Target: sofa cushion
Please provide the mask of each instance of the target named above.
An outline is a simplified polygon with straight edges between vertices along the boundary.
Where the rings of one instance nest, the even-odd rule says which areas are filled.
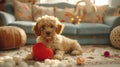
[[[32,6],[30,3],[23,3],[16,0],[14,0],[14,4],[15,16],[16,20],[19,20],[24,21],[24,20],[28,21],[32,21],[33,20],[32,15],[32,8],[31,10]]]
[[[65,8],[63,9],[55,7],[55,16],[62,22],[71,22],[71,19],[73,17],[68,15],[73,15],[74,13],[74,8]]]
[[[37,23],[30,21],[16,21],[12,23],[7,24],[10,26],[17,26],[21,28],[28,34],[33,34],[32,27]]]
[[[109,26],[105,24],[91,23],[80,23],[82,24],[78,24],[77,26],[78,30],[77,28],[77,34],[80,35],[89,35],[102,34],[109,34],[111,30],[110,26]]]
[[[109,34],[111,30],[110,26],[103,24],[99,24],[95,23],[97,24],[87,23],[83,23],[74,25],[74,24],[67,23],[63,23],[65,27],[62,33],[64,35],[95,35],[99,34],[97,35],[102,34]],[[13,23],[10,23],[7,25],[12,26],[17,26],[25,30],[25,32],[29,34],[33,34],[32,27],[37,23],[35,23],[31,21],[17,21]]]
[[[76,35],[77,33],[77,26],[73,24],[69,23],[63,23],[65,27],[62,34],[67,35]]]
[[[12,23],[7,24],[10,26],[17,26],[25,30],[25,32],[29,34],[33,34],[32,27],[37,23],[30,21],[16,21]],[[76,35],[77,33],[77,26],[69,23],[63,23],[65,27],[63,33],[61,34],[65,34],[66,36],[66,34],[71,35]]]
[[[33,5],[33,17],[35,21],[38,17],[40,17],[44,15],[54,16],[54,7],[47,7],[35,5]]]
[[[92,23],[103,23],[103,19],[105,14],[108,7],[108,5],[98,6],[93,6],[89,5],[91,6],[82,5],[78,5],[76,8],[76,12],[75,13],[79,16],[81,17],[81,21]],[[94,8],[94,9],[93,10],[93,8]]]
[[[108,9],[108,5],[105,5],[101,6],[95,6],[97,7],[97,11],[96,14],[99,19],[98,18],[98,23],[103,23],[104,22],[104,18],[107,10]]]

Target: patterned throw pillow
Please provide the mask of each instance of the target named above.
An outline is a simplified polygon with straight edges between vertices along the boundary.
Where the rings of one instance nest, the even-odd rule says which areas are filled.
[[[54,16],[54,7],[46,7],[35,5],[33,5],[33,17],[35,21],[38,17],[40,17],[44,15]]]
[[[103,23],[104,22],[104,18],[108,7],[108,5],[105,5],[101,6],[96,6],[97,8],[97,10],[96,14],[99,19],[98,23]]]
[[[103,23],[104,21],[103,20],[105,13],[108,6],[107,5],[104,5],[104,6],[96,6],[95,10],[94,10],[94,7],[91,7],[91,9],[86,9],[86,7],[85,6],[79,6],[79,8],[76,9],[76,12],[78,16],[81,16],[81,18],[82,20],[81,21],[83,21],[83,22],[89,22],[89,23]],[[91,9],[93,8],[93,11]],[[86,10],[89,10],[89,11],[86,11]],[[96,10],[96,11],[95,11]]]
[[[74,15],[74,8],[67,8],[63,9],[55,7],[55,16],[62,22],[71,22],[72,15]]]
[[[32,5],[29,3],[24,3],[17,1],[19,0],[14,0],[14,3],[15,15],[16,20],[25,21],[33,21],[32,14]]]

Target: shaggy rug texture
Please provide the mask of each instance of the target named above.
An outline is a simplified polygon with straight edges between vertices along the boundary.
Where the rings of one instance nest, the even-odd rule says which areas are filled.
[[[83,65],[92,65],[107,64],[120,64],[120,49],[113,48],[112,46],[106,45],[84,45],[83,47],[82,45],[83,51],[83,55],[79,55],[83,57],[84,57],[85,61],[85,64]],[[20,47],[22,48],[12,50],[0,51],[0,57],[9,56],[13,56],[18,55],[24,58],[25,58],[27,54],[31,52],[32,45],[26,45],[28,46]],[[76,62],[77,57],[80,57],[78,56],[72,56],[68,54],[67,54],[63,57],[65,57],[64,60],[66,57],[73,58]],[[105,57],[104,54],[105,51],[107,51],[111,54],[110,55],[109,57]],[[37,61],[30,60],[30,61],[35,62]],[[43,62],[44,64],[44,61],[40,61],[38,62]],[[77,62],[73,63],[76,64],[77,64]]]

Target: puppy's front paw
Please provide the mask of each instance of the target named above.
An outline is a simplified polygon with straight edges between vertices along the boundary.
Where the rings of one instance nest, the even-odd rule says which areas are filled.
[[[27,55],[25,59],[29,60],[33,59],[33,55],[34,54],[31,53],[27,54]]]
[[[82,52],[78,50],[74,50],[70,53],[73,55],[78,55],[82,54]]]
[[[60,61],[63,57],[60,55],[54,55],[54,59],[59,59]]]

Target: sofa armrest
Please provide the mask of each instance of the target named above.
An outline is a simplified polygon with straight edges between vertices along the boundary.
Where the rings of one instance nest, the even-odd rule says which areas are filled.
[[[120,16],[108,16],[104,18],[104,23],[110,26],[112,29],[117,26],[120,25]]]
[[[9,25],[7,24],[11,23],[15,21],[15,19],[14,15],[11,14],[6,12],[0,11],[0,16],[3,22],[3,25]]]

